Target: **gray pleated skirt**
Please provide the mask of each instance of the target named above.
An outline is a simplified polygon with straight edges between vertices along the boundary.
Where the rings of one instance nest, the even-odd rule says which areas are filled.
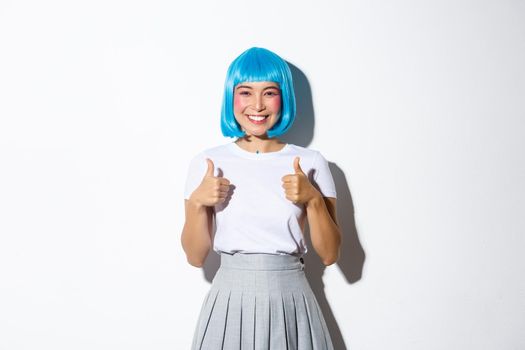
[[[334,350],[327,326],[318,303],[305,276],[303,260],[298,257],[289,255],[251,254],[232,254],[220,253],[221,263],[203,303],[193,337],[192,350],[324,350]]]

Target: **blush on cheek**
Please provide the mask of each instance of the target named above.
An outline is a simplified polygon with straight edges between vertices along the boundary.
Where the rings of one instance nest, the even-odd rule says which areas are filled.
[[[274,110],[280,110],[282,102],[281,97],[280,95],[272,99],[268,102],[269,106]]]
[[[233,104],[234,104],[234,108],[236,109],[240,109],[242,106],[243,105],[241,100],[236,96],[238,95],[234,95]]]

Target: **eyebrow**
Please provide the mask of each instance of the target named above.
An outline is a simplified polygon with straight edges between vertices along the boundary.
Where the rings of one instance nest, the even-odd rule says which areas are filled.
[[[245,88],[252,89],[252,87],[245,85],[240,85],[236,87],[236,89]],[[269,86],[271,87],[267,87],[262,90],[272,89],[276,89],[279,90],[279,88],[275,86]]]

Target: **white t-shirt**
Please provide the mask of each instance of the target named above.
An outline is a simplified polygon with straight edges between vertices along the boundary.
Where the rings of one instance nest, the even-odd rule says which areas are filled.
[[[295,157],[300,156],[300,166],[311,182],[321,193],[324,197],[336,197],[336,188],[327,161],[318,151],[287,143],[280,151],[264,153],[252,153],[241,148],[234,142],[204,150],[191,160],[185,186],[185,199],[189,199],[190,195],[200,184],[207,170],[206,157],[214,162],[214,176],[220,176],[230,180],[230,193],[225,202],[214,206],[216,232],[213,238],[213,249],[217,252],[225,252],[231,254],[236,252],[251,253],[286,254],[301,256],[307,252],[302,229],[306,220],[306,211],[303,204],[295,204],[286,198],[281,178],[286,175],[295,173],[293,163]]]

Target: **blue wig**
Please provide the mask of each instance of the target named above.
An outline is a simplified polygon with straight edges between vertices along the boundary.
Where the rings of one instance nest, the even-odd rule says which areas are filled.
[[[233,98],[235,86],[242,82],[253,82],[268,81],[278,83],[281,91],[282,100],[280,118],[276,123],[267,133],[270,138],[284,134],[292,125],[295,119],[296,109],[295,97],[291,72],[287,63],[280,57],[276,54],[264,48],[252,47],[244,52],[233,61],[228,69],[226,79],[222,105],[221,120],[221,130],[224,136],[229,137],[241,137],[245,135],[235,118],[233,111]]]

